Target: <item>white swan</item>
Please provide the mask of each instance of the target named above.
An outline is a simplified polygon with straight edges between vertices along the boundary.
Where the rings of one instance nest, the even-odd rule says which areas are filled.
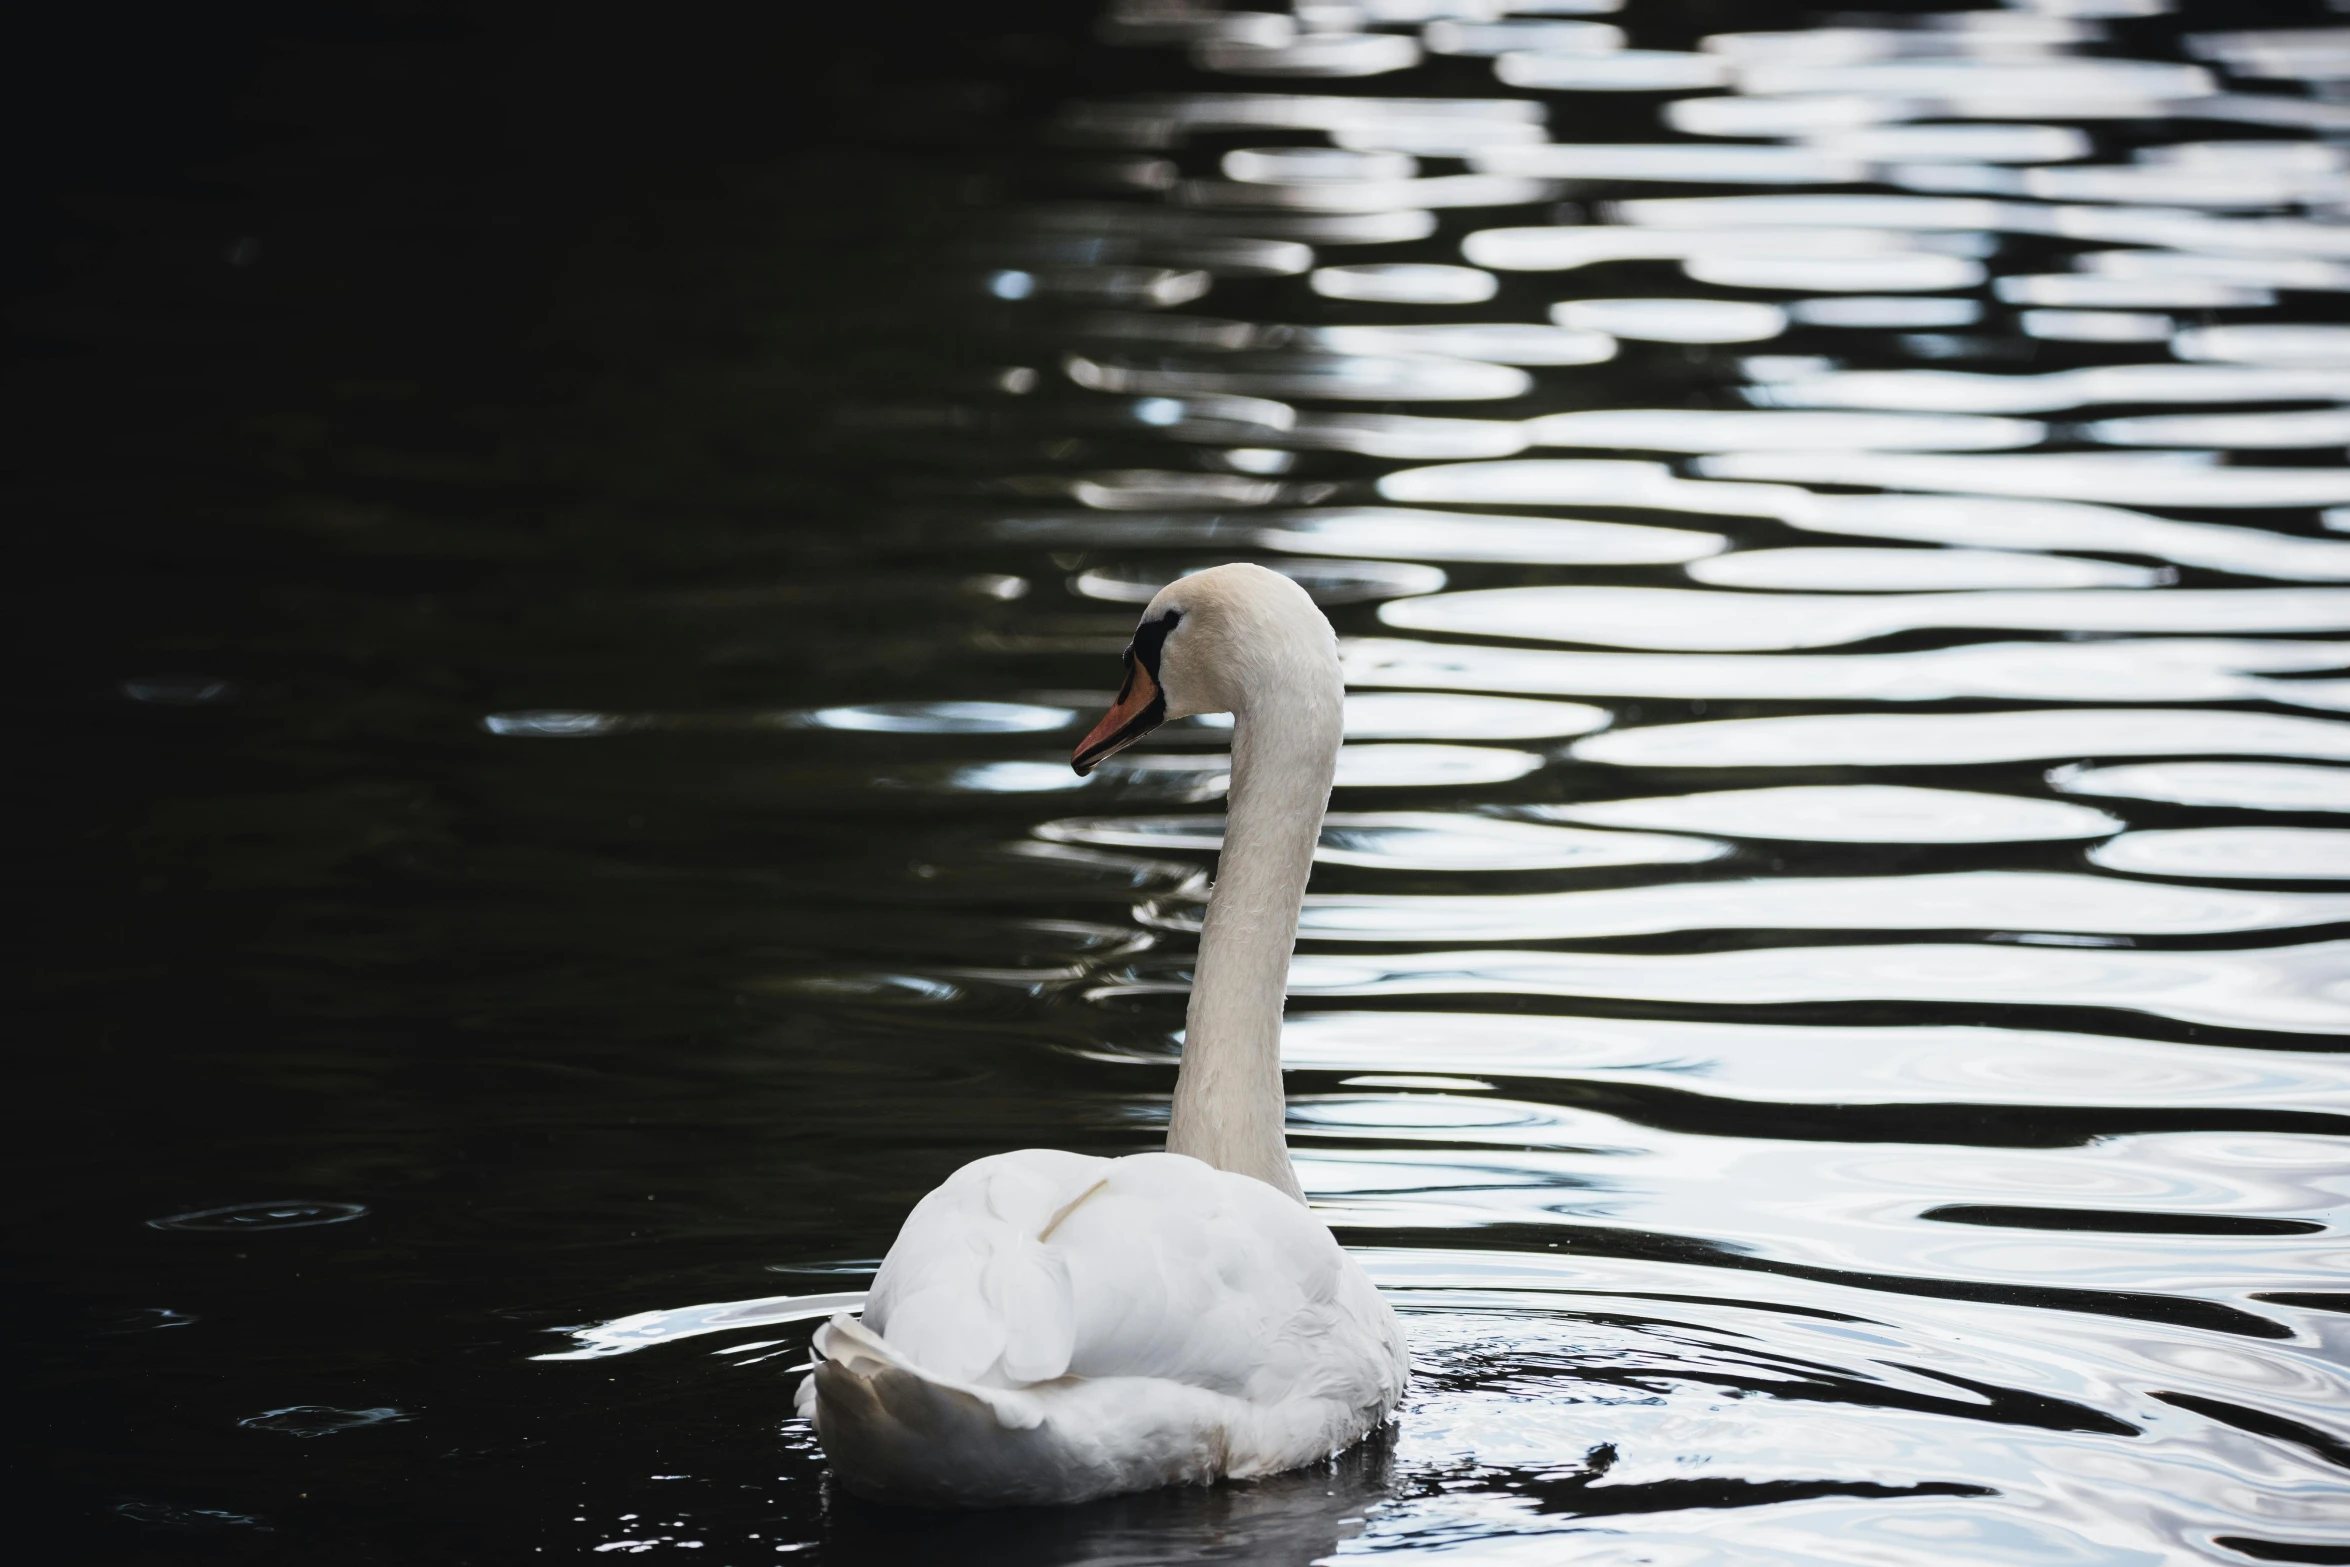
[[[1268,1475],[1330,1457],[1382,1424],[1401,1395],[1408,1363],[1392,1310],[1306,1206],[1285,1145],[1279,1038],[1287,966],[1340,744],[1343,688],[1332,629],[1304,592],[1283,576],[1251,565],[1224,565],[1171,583],[1144,609],[1115,706],[1072,757],[1082,774],[1172,716],[1234,714],[1227,836],[1201,939],[1166,1152],[1108,1159],[1041,1149],[1000,1154],[966,1165],[914,1207],[877,1275],[861,1321],[838,1314],[817,1331],[815,1370],[796,1393],[840,1482],[875,1499],[939,1506],[1063,1503],[1177,1483]]]

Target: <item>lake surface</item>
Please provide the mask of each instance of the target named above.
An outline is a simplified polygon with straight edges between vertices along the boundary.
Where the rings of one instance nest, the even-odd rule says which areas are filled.
[[[1371,1553],[1470,1563],[2350,1562],[2350,466],[2350,36],[2317,7],[2101,2],[1841,20],[1779,4],[1353,2],[1282,14],[1044,4],[764,22],[393,8],[59,25],[55,76],[29,100],[64,141],[16,287],[21,931],[10,1292],[20,1533],[54,1561],[508,1562],[687,1552],[695,1562],[1292,1563]],[[1327,1467],[1261,1483],[966,1518],[890,1512],[837,1495],[789,1397],[815,1320],[853,1305],[911,1202],[969,1158],[1024,1145],[1133,1153],[1162,1137],[1193,938],[1218,839],[1224,731],[1187,721],[1080,781],[1065,756],[1107,699],[1137,606],[1173,574],[1234,558],[1292,573],[1326,605],[1346,647],[1350,736],[1292,979],[1291,1138],[1309,1195],[1403,1313],[1417,1369],[1394,1428]]]

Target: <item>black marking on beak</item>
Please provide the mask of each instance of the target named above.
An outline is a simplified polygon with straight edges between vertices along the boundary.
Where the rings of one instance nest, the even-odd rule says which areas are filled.
[[[1134,639],[1123,654],[1126,676],[1108,713],[1075,749],[1071,765],[1080,776],[1090,774],[1101,762],[1143,737],[1165,720],[1165,696],[1158,677],[1160,658],[1165,640],[1180,619],[1180,611],[1171,611],[1138,627]]]

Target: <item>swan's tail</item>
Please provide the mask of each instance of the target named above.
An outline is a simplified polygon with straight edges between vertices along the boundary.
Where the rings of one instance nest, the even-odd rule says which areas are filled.
[[[912,1364],[882,1337],[846,1315],[832,1317],[815,1335],[816,1370],[797,1390],[795,1403],[811,1419],[835,1474],[849,1490],[876,1500],[942,1508],[1067,1502],[1157,1485],[1213,1479],[1223,1468],[1222,1442],[1201,1443],[1203,1409],[1159,1409],[1111,1442],[1105,1424],[1134,1426],[1133,1379],[1061,1379],[1029,1389],[988,1388],[936,1376]],[[1203,1392],[1196,1400],[1226,1402]]]
[[[1029,1500],[1020,1490],[1025,1456],[1045,1418],[1040,1399],[1027,1392],[979,1387],[932,1375],[906,1360],[886,1340],[847,1315],[835,1315],[815,1335],[816,1370],[799,1389],[797,1402],[812,1419],[835,1473],[849,1489],[878,1500],[926,1505],[968,1506]]]

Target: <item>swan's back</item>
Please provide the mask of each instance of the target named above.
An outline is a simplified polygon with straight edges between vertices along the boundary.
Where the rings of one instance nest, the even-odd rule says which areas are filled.
[[[835,1470],[851,1489],[890,1499],[952,1504],[1065,1501],[1166,1483],[1278,1472],[1343,1448],[1383,1420],[1402,1390],[1406,1359],[1392,1314],[1363,1274],[1309,1211],[1263,1182],[1167,1153],[1112,1160],[1030,1149],[968,1164],[913,1209],[875,1282],[861,1325],[838,1317],[818,1335],[822,1365],[803,1392]]]

